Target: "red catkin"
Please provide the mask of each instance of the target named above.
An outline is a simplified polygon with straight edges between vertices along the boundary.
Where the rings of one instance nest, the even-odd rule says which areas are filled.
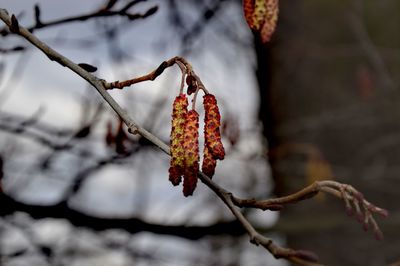
[[[225,151],[221,139],[220,126],[221,122],[220,121],[221,119],[218,106],[217,101],[214,95],[210,94],[206,94],[203,98],[203,102],[205,111],[204,126],[204,131],[205,143],[213,157],[216,159],[223,160],[225,156]]]
[[[181,94],[176,97],[173,104],[172,119],[172,125],[170,139],[170,148],[171,158],[169,172],[169,179],[174,186],[178,185],[181,181],[181,178],[184,173],[185,162],[184,141],[184,135],[187,113],[188,100],[185,94]]]
[[[258,26],[258,28],[254,18],[255,8],[255,0],[243,0],[243,8],[245,19],[249,26],[252,30],[257,30],[261,27]]]
[[[194,110],[190,110],[187,115],[184,133],[184,141],[183,143],[185,163],[184,174],[183,189],[183,193],[185,197],[192,195],[196,187],[197,183],[199,167],[199,144],[198,140],[199,136],[198,130],[199,126],[199,117],[198,113]]]
[[[263,43],[267,43],[270,39],[275,30],[277,23],[278,19],[279,7],[279,0],[243,0],[243,8],[245,19],[249,26],[254,32],[258,32],[260,36]]]
[[[202,167],[202,172],[208,176],[208,177],[212,178],[215,172],[215,170],[217,162],[216,160],[211,153],[211,152],[208,146],[205,143],[204,149]]]
[[[266,4],[265,19],[262,26],[260,34],[262,42],[265,43],[269,42],[275,30],[277,25],[279,9],[279,5],[278,0],[266,0]]]

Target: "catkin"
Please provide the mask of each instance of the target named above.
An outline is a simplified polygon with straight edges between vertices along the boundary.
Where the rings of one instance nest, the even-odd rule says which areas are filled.
[[[199,135],[198,131],[199,125],[199,117],[198,113],[194,110],[190,110],[187,115],[184,133],[184,140],[183,144],[185,159],[184,175],[183,188],[183,192],[184,196],[192,195],[196,187],[197,183],[199,167],[199,140],[198,142]]]
[[[267,43],[271,38],[276,28],[278,19],[279,8],[279,4],[278,0],[267,0],[266,3],[265,19],[262,26],[260,34],[262,42]]]
[[[184,135],[187,113],[188,100],[185,94],[181,94],[176,97],[173,106],[172,119],[172,123],[170,143],[170,148],[171,158],[169,172],[169,179],[174,186],[178,185],[181,181],[182,176],[184,173],[185,162],[184,141]]]
[[[208,147],[210,152],[215,159],[223,160],[225,156],[225,151],[221,139],[220,129],[221,119],[220,115],[219,110],[215,96],[211,94],[206,94],[203,98],[203,102],[205,111],[204,126],[204,132],[205,142]]]
[[[211,153],[211,152],[208,146],[205,143],[204,149],[202,167],[202,172],[208,176],[208,177],[212,178],[215,172],[215,170],[217,162],[216,160]]]
[[[243,5],[244,15],[247,22],[250,28],[254,31],[259,33],[261,38],[262,42],[265,43],[269,41],[276,27],[278,19],[279,7],[279,0],[243,0]]]

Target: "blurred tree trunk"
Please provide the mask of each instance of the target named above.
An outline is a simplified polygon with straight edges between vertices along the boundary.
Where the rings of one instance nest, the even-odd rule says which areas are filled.
[[[287,236],[288,246],[313,250],[319,254],[322,262],[327,265],[385,265],[399,259],[400,234],[398,216],[398,197],[400,154],[400,95],[394,73],[400,68],[400,59],[396,53],[400,47],[400,39],[398,33],[400,2],[395,0],[378,3],[358,1],[330,1],[309,0],[305,1],[282,1],[278,30],[268,47],[263,46],[256,40],[256,50],[258,61],[257,77],[260,89],[260,116],[269,148],[269,159],[276,184],[275,195],[286,195],[318,179],[332,179],[351,184],[364,193],[367,199],[389,210],[391,214],[388,219],[376,218],[385,235],[385,241],[377,242],[370,232],[365,233],[355,219],[346,215],[343,203],[329,196],[314,199],[286,208],[282,213],[278,228]],[[385,17],[394,18],[389,21]]]

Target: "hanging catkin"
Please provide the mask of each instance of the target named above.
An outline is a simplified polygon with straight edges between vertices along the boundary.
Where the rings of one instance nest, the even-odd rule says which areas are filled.
[[[184,174],[183,191],[184,196],[192,195],[196,187],[197,183],[198,174],[199,168],[199,140],[198,142],[199,135],[198,131],[199,125],[199,117],[198,113],[194,110],[190,110],[187,115],[184,133],[184,143],[183,143],[185,162]]]
[[[171,158],[169,172],[169,179],[173,185],[177,185],[181,182],[181,178],[184,172],[184,165],[185,161],[184,154],[184,133],[186,121],[187,113],[188,100],[185,94],[181,94],[176,97],[173,104],[172,119],[172,125],[170,143],[170,148]]]

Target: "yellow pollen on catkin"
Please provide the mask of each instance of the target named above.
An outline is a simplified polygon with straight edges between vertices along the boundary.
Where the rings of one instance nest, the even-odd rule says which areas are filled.
[[[190,110],[187,115],[186,123],[185,127],[184,136],[184,140],[183,145],[185,157],[184,179],[183,184],[183,192],[184,196],[188,196],[192,195],[196,187],[197,183],[199,167],[199,140],[198,142],[199,135],[198,131],[199,125],[199,117],[198,113],[194,110]]]
[[[174,186],[178,185],[181,181],[182,176],[184,173],[185,162],[184,151],[183,142],[184,144],[184,133],[186,122],[187,110],[188,102],[187,98],[185,94],[181,94],[177,96],[173,104],[172,119],[172,125],[170,139],[170,148],[171,158],[169,172],[169,179]]]

